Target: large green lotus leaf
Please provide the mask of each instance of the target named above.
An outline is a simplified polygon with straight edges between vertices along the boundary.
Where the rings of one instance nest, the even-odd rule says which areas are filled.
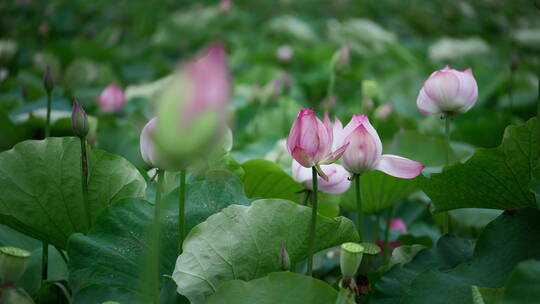
[[[44,140],[28,140],[15,145],[11,150],[0,153],[0,186],[2,193],[0,200],[0,217],[5,224],[31,236],[64,248],[68,238],[73,232],[88,232],[87,219],[84,214],[84,205],[81,187],[80,140],[72,136],[62,138],[48,138]],[[121,157],[98,150],[90,150],[89,155],[89,178],[88,183],[90,216],[93,220],[99,212],[112,202],[123,198],[144,196],[146,183],[135,167]]]
[[[537,207],[540,208],[540,160],[537,165],[533,168],[533,174],[529,185],[529,189],[534,193],[535,199],[537,203]]]
[[[145,201],[132,199],[121,201],[111,205],[99,215],[88,235],[75,234],[70,238],[68,248],[70,259],[70,285],[80,303],[99,303],[107,299],[97,296],[103,293],[109,295],[114,299],[127,297],[140,299],[140,275],[144,265],[145,251],[148,245],[147,234],[151,229],[154,209],[151,203]],[[208,174],[206,180],[187,184],[186,213],[186,232],[214,213],[231,204],[248,204],[249,202],[245,196],[240,181],[231,174],[219,171]],[[162,250],[160,272],[164,275],[170,275],[173,271],[178,249],[177,189],[164,199],[164,220],[162,224]],[[170,278],[163,277],[161,284],[171,284],[172,295],[176,295],[176,286]],[[162,288],[162,303],[168,303],[165,299],[165,288]]]
[[[281,168],[273,162],[262,159],[254,159],[243,163],[242,167],[244,168],[245,173],[243,181],[246,194],[250,198],[278,198],[292,200],[292,201],[299,202],[301,195],[297,192],[305,189]]]
[[[178,286],[178,292],[186,296],[194,304],[203,303],[206,297],[216,291],[223,282],[237,279],[249,281],[264,276],[271,272],[279,270],[279,250],[282,243],[286,247],[293,265],[308,255],[308,244],[311,209],[286,200],[274,199],[254,201],[250,207],[233,205],[210,217],[204,222],[193,228],[186,238],[183,248],[183,253],[178,257],[173,277]],[[328,218],[319,215],[317,220],[316,241],[316,252],[348,241],[358,241],[358,235],[352,222],[344,217]]]
[[[385,209],[392,206],[408,196],[415,191],[419,189],[416,179],[402,179],[394,177],[379,171],[372,171],[361,176],[360,185],[362,204],[362,211],[367,214],[375,214],[379,213]],[[341,205],[349,209],[356,210],[356,204],[354,182],[346,193],[341,196]]]
[[[517,209],[536,206],[535,196],[529,190],[529,185],[533,169],[537,163],[539,157],[537,130],[537,119],[533,118],[523,125],[517,126],[510,126],[506,129],[502,143],[498,148],[486,149],[478,149],[472,157],[464,163],[459,163],[448,167],[441,173],[432,174],[430,178],[422,177],[420,180],[421,188],[433,201],[437,211],[442,211],[460,208]]]
[[[410,263],[395,266],[382,276],[380,280],[375,286],[374,292],[371,303],[377,304],[382,303],[388,304],[392,303],[401,303],[401,299],[405,296],[411,284],[420,273],[430,269],[435,269],[439,271],[447,271],[462,263],[469,261],[472,256],[472,251],[469,242],[453,236],[446,235],[440,238],[435,247],[429,250],[423,250],[417,253]]]
[[[215,294],[209,297],[205,303],[210,304],[228,304],[232,303],[239,304],[272,304],[276,303],[285,304],[302,304],[306,303],[317,304],[324,304],[335,303],[338,296],[338,292],[328,284],[320,280],[300,274],[288,272],[275,272],[261,278],[247,282],[239,280],[235,280],[224,283],[219,287]]]
[[[536,303],[540,298],[540,261],[536,260],[529,260],[519,263],[509,277],[508,281],[506,284],[502,298],[497,304],[523,304]]]

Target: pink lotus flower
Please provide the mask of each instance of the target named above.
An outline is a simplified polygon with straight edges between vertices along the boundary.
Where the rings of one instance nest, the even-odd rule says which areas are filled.
[[[102,92],[97,98],[98,103],[101,111],[107,113],[112,113],[117,112],[121,110],[125,104],[125,98],[124,93],[120,87],[113,83],[106,87]]]
[[[478,89],[476,81],[470,68],[460,71],[451,68],[447,65],[444,69],[433,72],[425,82],[421,90],[417,99],[417,105],[422,114],[449,113],[464,113],[475,105],[478,95]]]
[[[287,147],[293,158],[304,167],[308,168],[316,166],[320,164],[330,164],[338,160],[346,149],[347,143],[334,150],[332,149],[333,141],[333,135],[332,126],[326,114],[325,116],[324,123],[319,120],[312,109],[302,109],[299,113],[296,120],[293,124],[287,139]]]
[[[393,176],[401,178],[413,178],[419,175],[424,167],[421,163],[395,155],[388,154],[382,155],[382,143],[376,131],[369,122],[367,115],[353,115],[351,121],[343,128],[341,123],[337,118],[334,127],[334,132],[336,140],[336,145],[347,143],[349,144],[343,155],[342,160],[344,167],[350,172],[356,174],[361,175],[372,170],[378,170]]]
[[[145,125],[141,132],[140,137],[140,149],[141,155],[144,161],[150,166],[154,168],[162,168],[162,164],[161,159],[158,155],[158,151],[153,140],[153,133],[156,126],[157,118],[158,117],[154,117]]]
[[[334,194],[340,194],[346,192],[349,188],[352,182],[349,180],[350,174],[341,165],[335,164],[328,165],[324,165],[320,166],[321,169],[328,178],[328,180],[325,180],[319,176],[318,179],[318,189],[323,192]],[[312,185],[312,170],[304,167],[294,160],[292,161],[292,175],[295,181],[303,185],[306,189],[313,190]]]
[[[404,233],[406,233],[408,231],[406,225],[402,219],[400,218],[392,218],[390,224],[390,229],[392,230],[396,230],[401,231]]]

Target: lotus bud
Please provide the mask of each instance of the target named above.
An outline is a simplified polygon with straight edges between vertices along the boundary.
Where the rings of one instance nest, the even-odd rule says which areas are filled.
[[[159,118],[156,128],[154,138],[157,147],[166,158],[168,166],[185,167],[193,161],[201,158],[210,153],[218,147],[225,130],[228,118],[228,104],[230,95],[229,88],[229,71],[226,64],[226,55],[222,44],[214,44],[205,50],[200,57],[183,65],[181,71],[177,74],[156,104]]]
[[[404,221],[400,218],[392,218],[390,224],[390,229],[393,230],[401,231],[404,233],[408,232],[407,231],[407,227]]]
[[[101,111],[105,113],[112,113],[120,111],[124,107],[125,103],[125,97],[124,93],[120,87],[113,83],[106,87],[97,98],[98,103]]]
[[[278,60],[282,62],[282,63],[286,63],[290,62],[293,57],[294,53],[294,51],[292,47],[288,45],[282,45],[277,49],[276,53]]]
[[[280,248],[280,269],[283,271],[288,271],[290,268],[291,264],[289,256],[287,251],[284,245],[282,244]]]
[[[422,114],[429,114],[444,113],[449,114],[464,113],[474,106],[477,100],[478,94],[478,89],[476,81],[470,68],[466,70],[459,71],[446,66],[444,69],[433,72],[425,82],[419,93],[417,100],[417,106]]]
[[[43,78],[43,84],[46,91],[49,95],[51,93],[54,87],[54,83],[51,71],[49,66],[47,66],[44,73]]]
[[[340,48],[333,56],[331,62],[332,67],[336,72],[340,72],[343,71],[348,68],[350,61],[350,52],[349,45],[345,42]]]
[[[232,0],[221,0],[220,3],[219,8],[221,12],[229,12],[232,8]]]
[[[79,137],[84,137],[88,134],[89,130],[89,126],[87,114],[81,106],[75,97],[73,100],[73,107],[71,121],[72,119],[72,128],[75,135]]]
[[[373,170],[378,170],[393,176],[400,178],[413,178],[419,175],[424,167],[421,163],[398,156],[388,154],[382,155],[382,143],[376,131],[370,123],[366,115],[353,115],[353,117],[347,126],[340,130],[334,130],[337,136],[349,144],[343,155],[342,161],[345,169],[354,174],[361,175]]]
[[[391,104],[383,104],[375,109],[374,115],[375,119],[382,121],[387,119],[391,114],[393,109],[393,105]]]
[[[156,126],[157,121],[157,117],[153,117],[144,127],[141,132],[140,137],[140,147],[141,155],[143,159],[150,167],[157,168],[163,168],[163,161],[161,156],[159,156],[159,152],[156,147],[153,138],[154,134],[154,130]]]
[[[340,262],[341,271],[343,276],[349,278],[354,278],[359,267],[361,263],[364,249],[362,245],[355,243],[349,242],[341,245]]]
[[[377,97],[378,95],[378,84],[376,81],[370,80],[363,80],[362,83],[362,91],[363,99],[372,99]]]
[[[306,168],[310,168],[322,164],[330,164],[338,160],[345,150],[347,145],[345,144],[332,152],[333,138],[333,128],[326,114],[324,123],[319,120],[312,109],[302,109],[299,113],[296,120],[292,125],[289,136],[287,138],[287,147],[289,152],[296,161]],[[324,174],[323,172],[319,171],[319,174]]]
[[[349,179],[350,175],[348,171],[340,165],[336,164],[332,164],[328,165],[321,165],[320,168],[328,178],[327,181],[318,175],[318,190],[326,193],[339,194],[346,192],[349,188],[352,182]],[[293,160],[292,169],[292,175],[294,180],[301,184],[307,189],[312,190],[312,173],[311,169],[301,166],[297,161]]]
[[[18,248],[4,246],[6,247],[0,247],[0,278],[5,281],[13,283],[17,282],[24,273],[26,269],[28,261],[31,255],[28,251]]]

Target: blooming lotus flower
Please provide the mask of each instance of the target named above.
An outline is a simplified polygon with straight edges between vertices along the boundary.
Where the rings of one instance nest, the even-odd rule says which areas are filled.
[[[405,233],[408,231],[407,228],[406,224],[404,222],[401,218],[392,218],[390,224],[390,229],[392,230],[396,230],[401,231]]]
[[[478,95],[478,89],[476,81],[470,68],[462,71],[458,71],[447,66],[444,69],[433,72],[425,82],[421,90],[417,99],[417,105],[422,114],[449,113],[449,114],[466,112],[473,107],[476,102]]]
[[[97,98],[98,103],[101,111],[107,113],[113,113],[118,111],[122,109],[125,104],[125,98],[124,93],[120,87],[113,83],[106,87]]]
[[[304,167],[308,168],[316,166],[320,164],[330,164],[338,160],[346,149],[347,145],[345,144],[339,147],[335,150],[332,149],[333,141],[333,135],[332,126],[326,114],[325,116],[324,123],[319,120],[312,109],[302,109],[299,113],[296,120],[293,124],[287,139],[287,147],[293,158]]]
[[[323,165],[319,167],[329,179],[325,180],[319,176],[318,179],[318,189],[323,192],[334,194],[340,194],[345,192],[349,189],[351,182],[349,179],[350,175],[347,170],[340,165],[336,164],[332,164],[328,165]],[[300,165],[297,161],[293,160],[292,165],[292,175],[294,180],[301,184],[307,189],[313,190],[312,185],[312,172],[311,170]]]
[[[421,163],[395,155],[386,154],[382,155],[382,143],[376,131],[369,122],[367,115],[353,115],[351,121],[343,128],[341,123],[337,118],[334,127],[334,131],[337,145],[345,143],[349,144],[342,157],[343,166],[351,173],[361,175],[372,170],[378,170],[393,176],[401,178],[413,178],[419,175],[424,167]]]
[[[200,158],[209,153],[218,146],[225,132],[228,118],[227,106],[230,94],[229,89],[229,72],[226,62],[226,55],[222,44],[214,44],[203,51],[202,55],[194,60],[185,63],[158,100],[156,104],[159,118],[157,125],[154,139],[158,147],[172,165],[181,167],[186,165],[196,158]]]
[[[140,137],[140,149],[141,155],[144,161],[150,166],[154,168],[161,168],[162,164],[161,157],[158,156],[158,151],[153,141],[153,136],[154,130],[156,126],[157,121],[157,117],[154,117],[145,125],[141,132]]]

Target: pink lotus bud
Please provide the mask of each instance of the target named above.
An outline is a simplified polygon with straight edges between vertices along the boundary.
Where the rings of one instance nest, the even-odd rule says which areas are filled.
[[[283,271],[287,271],[290,269],[291,263],[288,253],[284,244],[283,243],[280,247],[280,257],[279,255],[280,269]]]
[[[384,104],[376,108],[375,113],[374,111],[374,116],[376,120],[384,120],[388,118],[391,114],[393,109],[393,105],[388,103],[389,104]]]
[[[281,62],[285,63],[289,62],[292,58],[294,54],[294,51],[291,46],[287,45],[281,45],[277,50],[277,57]]]
[[[333,55],[332,60],[332,67],[337,71],[342,71],[346,69],[349,65],[350,61],[350,52],[349,45],[346,43],[340,47],[340,49]]]
[[[232,0],[221,0],[219,7],[220,11],[225,12],[227,12],[231,10],[232,8]]]
[[[54,87],[54,83],[51,71],[49,66],[47,66],[44,73],[43,78],[43,84],[46,91],[49,95],[51,93]]]
[[[225,51],[223,45],[216,43],[205,49],[201,56],[184,64],[171,82],[170,86],[165,89],[156,103],[159,118],[156,129],[154,140],[172,167],[185,166],[196,158],[200,158],[209,153],[214,149],[218,147],[225,130],[228,119],[229,83],[229,71],[227,67]]]
[[[400,218],[392,218],[390,224],[390,229],[393,230],[398,230],[404,232],[402,233],[406,233],[408,231],[406,225],[402,219]]]
[[[336,130],[337,133],[341,133],[339,137],[349,144],[342,158],[343,164],[348,171],[352,173],[361,175],[372,170],[378,170],[399,178],[413,178],[419,175],[424,167],[421,163],[398,156],[388,154],[382,155],[382,143],[376,131],[369,122],[367,115],[353,115],[351,121],[341,130]]]
[[[97,98],[98,103],[101,111],[107,113],[112,113],[117,112],[122,109],[125,104],[125,98],[124,93],[120,87],[113,83],[106,87],[102,92]]]
[[[334,194],[340,194],[346,192],[349,188],[352,182],[349,180],[350,174],[341,165],[335,164],[328,165],[321,165],[320,168],[329,179],[325,181],[322,177],[318,176],[318,189],[323,192]],[[294,160],[293,159],[292,168],[292,175],[295,180],[307,189],[312,190],[312,170],[304,167]]]
[[[287,147],[294,159],[304,167],[309,168],[321,164],[329,164],[338,160],[346,149],[345,145],[332,152],[333,133],[331,124],[326,114],[324,123],[319,120],[312,109],[302,109],[299,113],[296,120],[293,124],[287,139]]]
[[[154,168],[162,168],[162,164],[161,157],[158,156],[158,151],[153,140],[153,135],[155,127],[156,127],[157,117],[154,117],[145,125],[141,132],[140,137],[140,149],[141,155],[144,161],[150,166]]]
[[[444,69],[436,71],[426,80],[421,90],[417,99],[417,106],[422,114],[449,113],[462,113],[466,112],[473,107],[476,102],[478,95],[478,89],[476,81],[470,68],[466,70],[459,71],[446,66]]]
[[[84,137],[88,134],[89,130],[89,126],[87,114],[81,106],[75,97],[73,100],[73,106],[71,119],[72,127],[74,134],[79,137]]]

